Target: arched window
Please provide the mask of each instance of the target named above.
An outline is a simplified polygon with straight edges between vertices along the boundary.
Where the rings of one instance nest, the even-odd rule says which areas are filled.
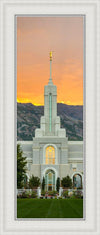
[[[80,174],[75,174],[73,177],[73,186],[78,188],[82,188],[82,178]]]
[[[46,149],[46,164],[55,164],[55,148],[52,146],[48,146]]]

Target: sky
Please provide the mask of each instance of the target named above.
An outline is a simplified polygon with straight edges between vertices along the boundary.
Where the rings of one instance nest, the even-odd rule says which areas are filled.
[[[83,105],[83,49],[83,16],[75,17],[68,16],[66,17],[44,17],[17,17],[17,101],[21,103],[31,103],[35,105],[44,105],[44,86],[48,84],[49,77],[50,73],[50,67],[49,52],[53,50],[52,67],[52,76],[53,82],[57,87],[57,103],[64,103],[70,105]]]

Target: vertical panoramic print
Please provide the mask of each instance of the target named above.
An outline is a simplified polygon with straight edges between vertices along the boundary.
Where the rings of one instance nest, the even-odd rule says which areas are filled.
[[[83,213],[84,177],[84,163],[83,148],[84,144],[83,133],[83,76],[84,68],[83,64],[84,58],[84,16],[17,16],[16,21],[17,43],[16,41],[17,53],[17,218],[84,218]]]

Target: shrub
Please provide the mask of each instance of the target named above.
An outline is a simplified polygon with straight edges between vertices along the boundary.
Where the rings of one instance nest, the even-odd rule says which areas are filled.
[[[30,198],[31,196],[31,192],[27,191],[29,192],[23,192],[23,193],[18,195],[17,198]]]
[[[83,198],[83,195],[82,191],[78,191],[78,189],[75,193],[75,197],[78,198]]]
[[[68,191],[68,196],[71,197],[73,196],[73,192],[71,190],[69,193]]]
[[[63,192],[63,196],[66,197],[68,197],[68,190],[67,190]]]
[[[22,198],[22,194],[18,194],[17,197],[18,198]]]
[[[48,191],[48,195],[53,196],[55,196],[57,193],[57,191]]]
[[[72,188],[72,180],[68,175],[62,179],[61,182],[62,186],[68,188]]]
[[[43,190],[42,189],[41,195],[45,196],[45,193],[47,193]]]
[[[53,196],[57,196],[55,195],[59,192],[56,191],[53,191]]]
[[[75,199],[76,197],[74,194],[70,196],[71,199]]]
[[[33,189],[34,187],[38,187],[40,184],[40,178],[38,177],[34,177],[36,176],[32,175],[29,180],[29,187]]]
[[[37,196],[37,195],[36,191],[32,191],[31,196],[31,198],[36,198]]]
[[[53,196],[53,191],[48,191],[48,195]]]
[[[21,194],[21,198],[27,198],[28,196],[26,192],[24,192]]]
[[[27,191],[26,192],[27,198],[31,198],[31,192]]]

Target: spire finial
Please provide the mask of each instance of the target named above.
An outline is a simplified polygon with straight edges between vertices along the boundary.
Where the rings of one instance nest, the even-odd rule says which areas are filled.
[[[50,74],[49,83],[47,84],[52,85],[53,85],[52,78],[52,51],[50,51]]]
[[[50,61],[52,61],[52,51],[50,51]]]

